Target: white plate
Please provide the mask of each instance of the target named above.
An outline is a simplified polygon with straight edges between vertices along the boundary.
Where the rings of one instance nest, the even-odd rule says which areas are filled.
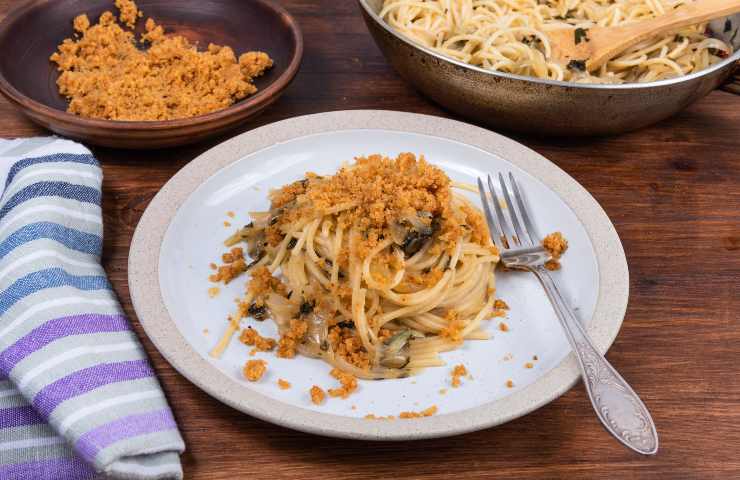
[[[541,156],[508,139],[476,127],[439,118],[393,112],[357,111],[322,114],[288,120],[243,134],[202,155],[177,174],[155,198],[143,216],[135,234],[129,262],[130,287],[134,306],[146,331],[163,355],[184,375],[213,396],[238,409],[274,423],[319,434],[368,439],[411,439],[456,434],[502,423],[544,405],[568,389],[578,379],[578,371],[569,346],[544,293],[533,276],[523,273],[497,273],[497,295],[512,307],[506,318],[487,322],[491,340],[466,342],[462,349],[442,354],[449,366],[430,369],[412,378],[377,382],[361,381],[359,390],[348,399],[328,399],[322,406],[314,406],[307,392],[314,383],[328,389],[336,385],[325,362],[306,358],[280,359],[270,352],[248,357],[249,348],[234,340],[220,360],[207,355],[226,327],[226,316],[234,310],[234,299],[243,294],[245,279],[234,281],[215,298],[208,297],[210,262],[218,263],[224,240],[236,226],[249,222],[247,211],[268,209],[267,191],[303,177],[306,170],[328,175],[355,156],[376,153],[395,155],[403,151],[424,154],[428,161],[443,168],[452,179],[472,183],[487,172],[512,171],[527,194],[540,233],[562,231],[571,244],[558,277],[598,348],[605,352],[619,330],[627,304],[628,276],[623,250],[611,223],[593,198],[571,178]],[[418,420],[372,421],[361,418],[367,414],[396,416],[402,411],[416,411],[436,404],[438,415]],[[239,371],[248,358],[264,358],[268,363],[268,373],[258,383],[245,382]],[[473,376],[459,388],[450,388],[450,369],[462,362]],[[264,335],[277,336],[273,322],[247,321]],[[293,388],[281,391],[276,384],[278,377],[289,381]],[[509,325],[509,332],[498,331],[499,320]],[[238,212],[233,220],[226,215],[227,211]],[[224,220],[234,224],[224,228]],[[505,386],[510,379],[515,388]],[[529,361],[535,368],[524,368]]]

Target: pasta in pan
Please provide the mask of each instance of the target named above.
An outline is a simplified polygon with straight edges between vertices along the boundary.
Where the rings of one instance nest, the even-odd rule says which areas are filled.
[[[454,59],[487,69],[532,77],[587,83],[616,83],[649,82],[684,75],[704,69],[732,53],[732,47],[720,39],[708,37],[705,24],[685,28],[676,33],[647,40],[629,49],[590,74],[576,64],[562,65],[551,58],[548,30],[569,27],[585,29],[595,26],[610,27],[636,22],[662,15],[694,0],[385,0],[380,16],[393,28],[413,41]]]
[[[454,185],[442,170],[411,154],[403,154],[394,159],[377,156],[360,158],[334,175],[323,177],[309,172],[305,178],[270,193],[271,211],[251,213],[252,221],[229,238],[231,269],[220,269],[214,280],[229,281],[245,270],[251,278],[237,315],[232,316],[226,333],[211,355],[218,356],[240,327],[239,320],[247,315],[260,320],[271,317],[281,335],[276,352],[281,358],[301,354],[322,359],[343,371],[365,379],[395,378],[410,375],[422,368],[443,365],[438,353],[460,347],[465,339],[487,339],[480,322],[496,314],[494,269],[499,259],[497,248],[492,245],[481,212],[466,197],[453,191]],[[243,255],[240,245],[245,245],[252,263],[237,262]]]

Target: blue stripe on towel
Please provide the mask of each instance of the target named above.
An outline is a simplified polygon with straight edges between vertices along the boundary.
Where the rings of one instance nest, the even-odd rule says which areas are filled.
[[[52,197],[52,196],[79,201],[85,203],[100,205],[101,199],[101,194],[100,190],[90,187],[82,185],[78,185],[60,181],[42,181],[28,186],[22,189],[12,196],[3,206],[0,210],[0,221],[12,209],[25,202],[32,199],[42,197]]]
[[[6,289],[0,293],[0,316],[4,313],[16,303],[29,295],[48,288],[55,288],[65,286],[70,286],[83,291],[96,290],[113,290],[105,276],[77,276],[70,274],[61,268],[56,267],[33,272],[17,280]]]
[[[42,163],[67,162],[86,164],[92,165],[98,167],[99,165],[97,161],[92,155],[84,154],[59,153],[51,155],[34,158],[23,159],[15,163],[11,168],[5,183],[6,189],[10,184],[18,173],[25,168],[34,165]]]
[[[69,228],[59,224],[51,222],[37,222],[23,227],[13,233],[0,243],[0,260],[13,250],[18,247],[32,241],[45,238],[56,241],[73,250],[100,256],[102,248],[102,240],[100,236],[93,234]]]

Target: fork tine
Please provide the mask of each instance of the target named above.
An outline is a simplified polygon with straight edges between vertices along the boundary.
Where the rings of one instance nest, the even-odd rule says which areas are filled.
[[[540,237],[531,219],[524,196],[521,193],[517,183],[512,173],[509,171],[509,178],[513,191],[523,222],[524,229],[533,245],[539,242]]]
[[[498,173],[498,177],[499,181],[505,201],[509,207],[509,212],[514,230],[516,233],[516,240],[519,245],[524,246],[533,244],[531,240],[524,229],[522,227],[519,219],[519,215],[517,211],[517,207],[514,203],[509,193],[509,189],[506,184],[505,179],[502,173]]]
[[[482,181],[481,178],[477,178],[479,190],[479,192],[485,216],[488,224],[490,237],[499,250],[503,250],[503,245],[501,239],[502,231],[491,211],[490,205],[491,201],[486,193],[486,190]]]
[[[492,175],[487,175],[487,181],[491,197],[499,224],[501,235],[505,243],[504,248],[514,248],[513,235],[513,231],[509,225],[505,215],[502,210],[500,202],[495,190],[491,176]]]

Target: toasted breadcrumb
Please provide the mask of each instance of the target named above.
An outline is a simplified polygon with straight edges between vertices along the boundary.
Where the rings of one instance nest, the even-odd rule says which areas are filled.
[[[255,346],[256,350],[264,352],[273,350],[275,347],[277,342],[271,338],[262,337],[256,330],[250,327],[245,328],[238,339],[246,345]]]
[[[283,379],[278,379],[277,383],[280,389],[285,390],[290,389],[291,387],[291,383]]]
[[[120,13],[119,18],[120,22],[124,24],[130,28],[134,28],[136,22],[143,14],[138,9],[137,5],[131,0],[115,0],[115,6],[119,9]]]
[[[316,405],[321,405],[324,401],[326,397],[326,394],[323,389],[322,389],[316,385],[313,385],[310,390],[311,401]]]
[[[149,42],[151,47],[145,50],[139,48],[133,32],[122,27],[133,29],[142,14],[132,0],[115,0],[115,5],[120,11],[119,22],[110,10],[103,13],[96,24],[91,26],[87,16],[81,15],[74,19],[73,25],[80,38],[67,38],[50,57],[61,73],[57,81],[58,92],[69,99],[67,111],[84,117],[113,120],[145,121],[166,120],[192,117],[223,109],[258,91],[253,81],[274,64],[264,52],[246,52],[239,59],[229,46],[209,45],[207,51],[201,51],[181,35],[166,35],[163,28],[150,18],[145,22],[145,31],[138,43]]]
[[[267,363],[263,360],[248,360],[243,369],[243,373],[245,378],[252,382],[256,382],[260,380],[264,374],[267,368]]]
[[[532,357],[534,361],[538,361],[539,359],[537,355],[535,355]]]
[[[76,32],[83,33],[90,27],[90,23],[89,19],[86,14],[82,14],[78,16],[73,20],[73,27]]]
[[[208,294],[210,298],[214,298],[220,293],[220,289],[217,287],[212,287],[208,289]]]
[[[211,268],[215,267],[217,273],[210,275],[209,280],[216,283],[221,282],[227,284],[234,279],[247,270],[247,265],[244,258],[243,248],[235,247],[228,252],[222,255],[223,266],[218,266],[212,263]]]
[[[526,369],[532,369],[534,366],[534,364],[530,362],[526,362],[528,363],[524,363],[526,364],[524,365]]]
[[[281,280],[271,274],[269,269],[263,265],[254,269],[251,273],[251,278],[247,287],[248,291],[253,294],[255,299],[260,298],[272,291],[285,295],[287,294],[287,289]]]
[[[223,222],[224,227],[230,227],[232,224],[230,222],[226,221]]]
[[[296,354],[296,348],[307,331],[308,327],[305,321],[297,319],[292,319],[290,322],[290,329],[282,335],[278,343],[277,356],[283,358],[294,358]]]
[[[366,415],[365,415],[364,419],[371,420],[395,420],[395,416],[390,415],[388,416],[377,416],[371,413]]]
[[[441,395],[445,395],[447,393],[447,389],[443,389],[445,388],[441,389],[440,388],[439,393]]]
[[[226,213],[228,217],[233,218],[235,217],[235,212],[231,211],[227,211],[227,213]]]
[[[509,310],[509,306],[508,305],[504,300],[500,299],[496,299],[494,302],[494,308],[498,310]]]
[[[402,412],[399,414],[399,418],[404,419],[410,419],[415,418],[428,417],[434,415],[437,411],[437,405],[432,405],[432,406],[424,410],[417,412],[410,411],[406,412]]]
[[[345,399],[358,388],[357,378],[350,374],[344,372],[334,367],[330,373],[335,379],[339,380],[342,388],[329,389],[328,392],[331,397],[340,397]]]
[[[550,261],[546,262],[545,267],[549,270],[557,270],[561,268],[559,260],[562,255],[568,249],[568,242],[563,236],[561,232],[554,232],[554,233],[547,235],[542,242],[543,247],[551,254],[552,258]]]
[[[447,338],[453,342],[459,342],[463,341],[463,337],[462,332],[465,328],[466,324],[460,317],[457,311],[453,310],[447,310],[444,318],[448,322],[447,326],[442,329],[439,334],[442,338]]]
[[[452,369],[451,375],[452,377],[451,384],[453,388],[458,388],[461,384],[461,377],[468,375],[468,372],[466,368],[463,364],[459,364]]]
[[[507,388],[513,388],[514,386],[514,384],[512,380],[507,380],[506,384]]]
[[[499,326],[499,330],[503,332],[508,332],[509,330],[509,329],[508,325],[504,322],[500,322],[498,328]]]

